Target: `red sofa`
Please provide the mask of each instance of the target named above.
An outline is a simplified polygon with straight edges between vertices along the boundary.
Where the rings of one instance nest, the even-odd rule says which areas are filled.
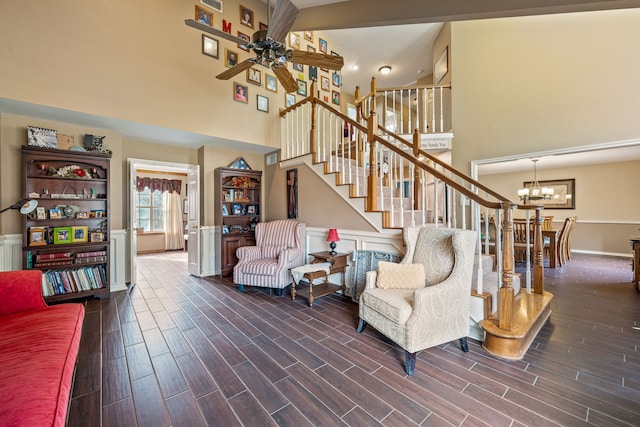
[[[0,272],[0,426],[65,426],[66,418],[84,316],[84,305],[75,303],[47,306],[42,297],[41,282],[42,273],[38,270]]]

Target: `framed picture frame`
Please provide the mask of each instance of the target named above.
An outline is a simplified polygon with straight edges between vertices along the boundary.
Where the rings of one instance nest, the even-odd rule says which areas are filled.
[[[286,179],[287,201],[287,218],[292,219],[296,219],[298,216],[298,190],[297,169],[290,169],[286,171]]]
[[[326,54],[328,51],[328,45],[327,41],[321,38],[319,38],[319,51]]]
[[[234,82],[233,89],[233,96],[234,100],[245,103],[248,103],[248,87],[245,85],[239,84],[241,83]]]
[[[227,225],[223,225],[222,228],[222,234],[227,234],[229,233],[229,229]]]
[[[325,91],[330,91],[330,82],[329,78],[325,76],[321,76],[321,89]]]
[[[270,91],[277,93],[278,87],[278,82],[276,77],[272,75],[265,73],[265,88]]]
[[[88,227],[86,226],[73,226],[72,229],[72,241],[73,243],[82,242],[88,242]]]
[[[228,216],[229,214],[228,209],[226,204],[222,204],[222,215],[224,216]]]
[[[300,50],[300,35],[293,32],[289,34],[289,46],[293,49]]]
[[[101,242],[105,240],[105,234],[102,232],[91,232],[89,236],[91,242]]]
[[[313,31],[304,31],[304,39],[310,42],[313,42]]]
[[[29,246],[36,246],[47,245],[47,240],[46,236],[47,230],[43,227],[30,227],[29,230],[29,234],[28,238]]]
[[[47,219],[46,211],[44,207],[40,206],[38,207],[36,207],[36,219]]]
[[[72,227],[55,227],[53,230],[53,244],[65,244],[72,243]]]
[[[262,85],[262,77],[261,79],[262,74],[261,70],[253,68],[249,68],[248,70],[247,68],[247,82],[260,86]]]
[[[218,60],[219,56],[219,41],[216,39],[208,36],[202,33],[202,54],[209,56]]]
[[[268,113],[269,111],[269,98],[265,96],[257,94],[257,110],[260,111]]]
[[[262,22],[259,22],[259,30],[268,30],[268,25]]]
[[[545,209],[575,209],[575,179],[564,179],[560,180],[553,180],[537,181],[541,187],[549,187],[553,189],[554,193],[551,199],[547,200],[539,200],[531,201],[531,203],[542,204]],[[523,182],[523,188],[530,188],[532,181]]]
[[[308,76],[310,81],[317,81],[318,79],[318,70],[317,66],[313,66],[309,65],[308,68]]]
[[[230,68],[238,64],[238,53],[235,51],[225,48],[225,66]]]
[[[58,208],[52,208],[50,209],[49,210],[49,218],[52,219],[61,219],[62,217],[62,213],[60,209]]]
[[[340,105],[340,92],[334,90],[333,92],[332,90],[332,104],[336,105]]]
[[[299,79],[297,79],[298,88],[297,90],[297,94],[307,97],[307,82],[303,80]]]
[[[239,38],[246,41],[247,44],[251,42],[251,37],[248,35],[239,31],[237,33],[238,38]],[[248,52],[251,50],[247,47],[243,47],[243,45],[238,44],[237,47],[247,52]]]
[[[232,208],[233,215],[242,215],[243,213],[242,205],[238,204],[234,204],[233,203]]]
[[[240,10],[240,20],[241,24],[248,27],[253,29],[254,27],[254,12],[251,10],[241,5],[239,6]]]
[[[27,129],[28,145],[41,147],[48,148],[58,148],[58,143],[57,132],[56,130],[41,128],[40,127],[28,126]]]
[[[256,214],[256,206],[254,205],[249,205],[247,208],[247,214]]]
[[[200,0],[200,3],[203,4],[220,13],[223,13],[223,2],[221,1],[214,1]]]
[[[286,108],[291,106],[295,104],[296,100],[295,95],[290,93],[285,93],[285,106]]]
[[[443,51],[439,57],[436,61],[434,65],[433,78],[434,84],[439,84],[447,73],[448,71],[448,45]]]
[[[339,73],[335,72],[332,75],[332,80],[333,86],[340,87],[341,87],[341,76]]]
[[[195,20],[200,23],[210,26],[213,26],[214,21],[213,20],[213,13],[203,8],[196,4],[195,9]]]
[[[303,73],[304,71],[304,66],[302,64],[294,63],[293,62],[293,66],[292,64],[294,70]]]

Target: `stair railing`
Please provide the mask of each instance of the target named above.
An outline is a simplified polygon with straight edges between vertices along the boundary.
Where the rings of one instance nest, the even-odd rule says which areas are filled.
[[[542,293],[544,289],[540,206],[518,205],[420,148],[420,128],[414,129],[411,142],[378,123],[376,81],[372,78],[371,93],[363,97],[356,91],[356,119],[351,119],[320,99],[313,81],[309,97],[281,111],[283,145],[282,160],[310,154],[314,164],[324,162],[325,173],[336,173],[336,184],[349,184],[351,197],[366,196],[365,211],[382,213],[384,227],[399,227],[432,223],[443,226],[475,229],[478,234],[478,256],[482,255],[481,226],[481,212],[494,212],[497,220],[495,248],[499,269],[498,326],[506,330],[511,329],[514,295],[513,283],[514,264],[513,213],[516,208],[535,211],[534,258],[534,292]],[[481,279],[476,290],[483,292]],[[482,277],[481,264],[478,279]],[[385,198],[387,191],[392,197]]]

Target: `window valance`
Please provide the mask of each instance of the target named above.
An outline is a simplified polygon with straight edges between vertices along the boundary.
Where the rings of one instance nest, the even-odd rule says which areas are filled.
[[[157,190],[161,192],[175,192],[180,194],[181,192],[182,181],[178,179],[176,180],[172,180],[160,178],[140,177],[136,177],[136,187],[137,191],[144,191],[145,188],[149,188],[151,192]]]

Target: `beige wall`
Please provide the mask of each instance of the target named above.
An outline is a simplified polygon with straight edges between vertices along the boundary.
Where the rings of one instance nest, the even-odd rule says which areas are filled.
[[[544,210],[544,215],[554,215],[554,226],[560,227],[567,216],[578,216],[578,223],[573,234],[573,249],[597,252],[630,253],[628,235],[636,233],[640,222],[640,198],[629,196],[636,193],[636,183],[640,181],[640,160],[575,167],[567,167],[559,169],[538,169],[537,180],[575,179],[575,209],[554,209]],[[517,202],[517,191],[525,181],[531,181],[533,177],[533,168],[531,171],[505,174],[485,175],[479,177],[479,181],[493,189]]]
[[[453,166],[468,172],[470,161],[553,149],[640,138],[640,122],[636,117],[640,106],[640,57],[637,53],[640,36],[640,9],[456,22],[452,23],[451,37],[452,91],[454,141]]]

